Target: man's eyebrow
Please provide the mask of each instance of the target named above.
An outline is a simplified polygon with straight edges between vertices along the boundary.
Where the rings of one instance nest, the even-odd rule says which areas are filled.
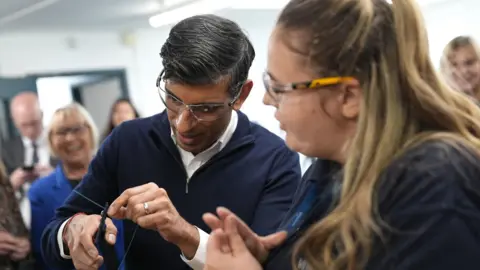
[[[166,87],[165,86],[165,90],[167,93],[175,98],[180,101],[183,102],[183,100],[182,100],[178,97],[170,90]]]

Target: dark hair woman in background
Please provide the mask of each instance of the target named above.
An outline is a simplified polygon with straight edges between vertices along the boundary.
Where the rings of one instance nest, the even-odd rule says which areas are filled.
[[[306,173],[292,205],[277,234],[259,238],[232,213],[225,209],[217,209],[217,215],[206,214],[203,219],[214,230],[209,238],[205,269],[226,270],[288,270],[424,270],[479,269],[480,243],[480,108],[467,96],[450,88],[439,77],[430,59],[426,28],[415,0],[368,0],[291,0],[281,13],[270,40],[267,69],[264,79],[267,92],[263,102],[276,108],[276,117],[285,131],[287,145],[294,150],[319,159]]]
[[[132,103],[128,98],[118,98],[113,104],[110,111],[109,120],[108,124],[102,136],[102,141],[110,134],[113,129],[123,122],[126,121],[138,118],[140,117],[138,112]]]

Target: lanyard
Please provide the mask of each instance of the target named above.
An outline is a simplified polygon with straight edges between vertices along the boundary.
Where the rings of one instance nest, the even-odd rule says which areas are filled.
[[[311,185],[313,186],[309,187],[304,198],[297,208],[287,227],[287,230],[289,234],[294,232],[298,230],[303,224],[305,220],[306,215],[309,213],[313,206],[318,196],[317,190],[317,186],[315,185]]]

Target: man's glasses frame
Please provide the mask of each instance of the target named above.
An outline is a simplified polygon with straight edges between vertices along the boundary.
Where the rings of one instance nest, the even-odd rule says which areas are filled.
[[[188,110],[194,116],[196,120],[205,122],[214,121],[221,117],[227,112],[226,108],[230,107],[231,108],[239,98],[241,93],[241,89],[237,94],[231,101],[222,103],[214,102],[210,103],[192,104],[186,104],[179,98],[169,91],[166,87],[162,87],[162,83],[164,72],[163,70],[159,75],[156,81],[156,85],[159,96],[166,108],[174,113],[181,114],[184,110]],[[166,99],[170,99],[179,105],[177,106],[168,103]]]

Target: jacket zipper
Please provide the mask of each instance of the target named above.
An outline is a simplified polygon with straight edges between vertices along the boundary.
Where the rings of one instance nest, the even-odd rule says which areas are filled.
[[[180,161],[177,157],[174,156],[176,155],[173,155],[174,158],[181,167],[182,168],[186,178],[186,180],[185,193],[188,194],[188,184],[190,180],[191,177],[188,177],[188,174],[186,169],[181,159]]]
[[[214,156],[198,168],[194,172],[190,177],[188,177],[188,173],[186,171],[184,167],[184,169],[187,177],[186,179],[185,194],[188,194],[189,189],[189,183],[193,176],[197,174],[197,172],[205,167],[210,164],[213,159],[216,159],[216,157]]]

